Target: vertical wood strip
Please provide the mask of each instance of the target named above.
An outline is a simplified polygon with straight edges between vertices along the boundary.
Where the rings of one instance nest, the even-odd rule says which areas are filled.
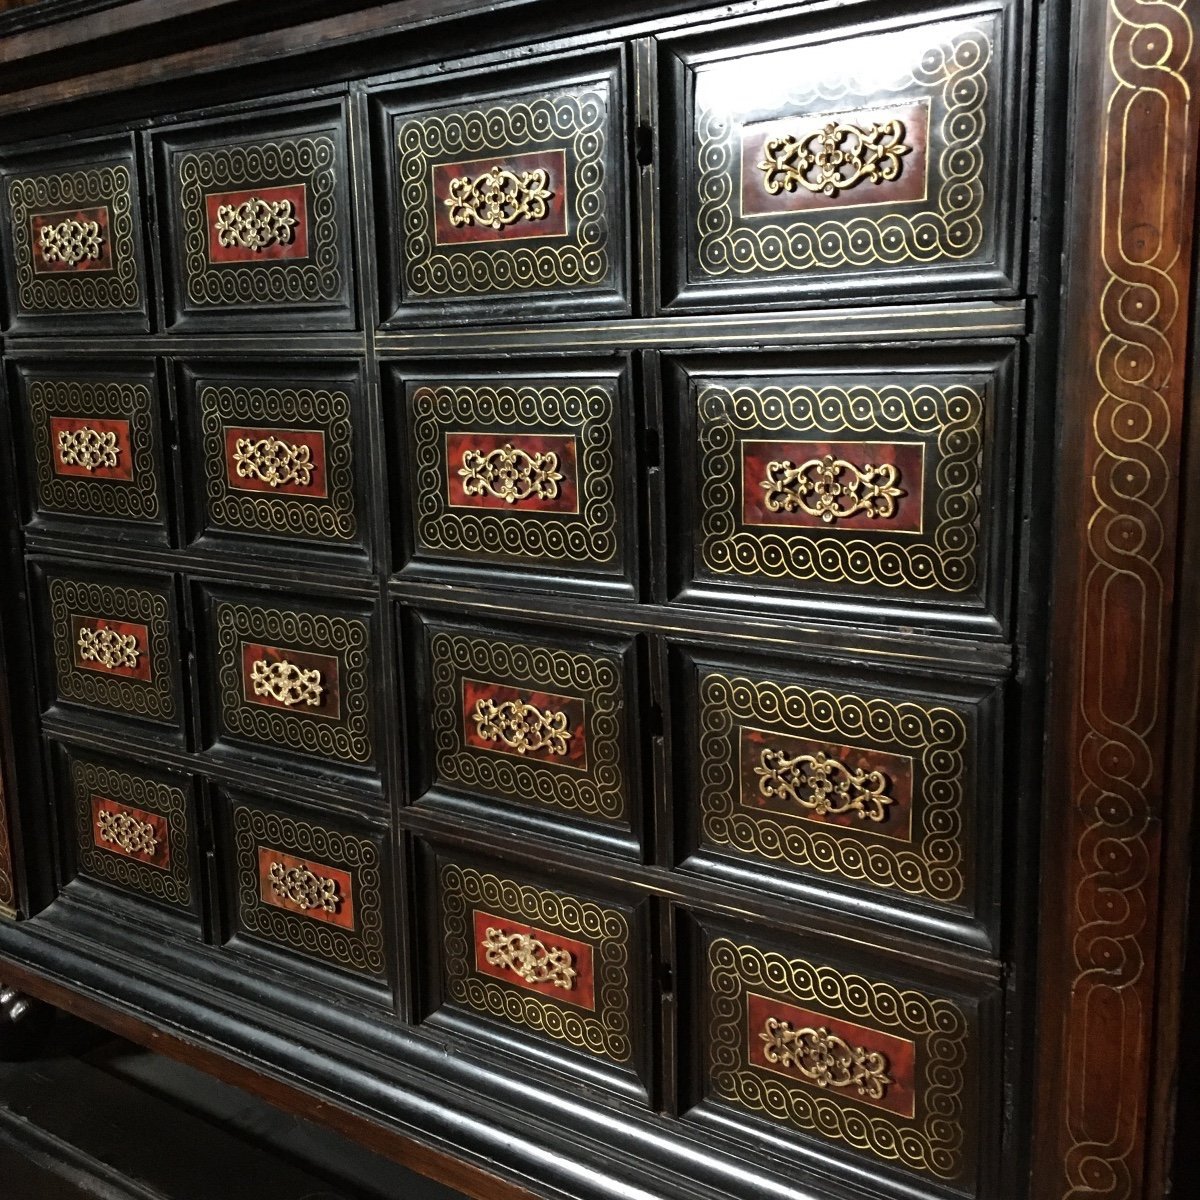
[[[1190,292],[1195,176],[1197,58],[1192,27],[1198,0],[1108,0],[1106,7],[1080,6],[1075,35],[1076,100],[1061,394],[1062,412],[1052,690],[1048,742],[1040,1010],[1041,1117],[1036,1134],[1032,1194],[1043,1200],[1142,1200],[1153,1046],[1161,833],[1166,802],[1166,714]]]

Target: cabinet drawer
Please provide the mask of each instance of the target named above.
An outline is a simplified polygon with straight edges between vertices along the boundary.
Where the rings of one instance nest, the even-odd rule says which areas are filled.
[[[92,143],[85,151],[64,145],[51,154],[6,165],[0,172],[4,221],[0,223],[0,247],[3,251],[8,328],[20,332],[115,328],[146,330],[148,312],[137,161],[131,137]]]
[[[453,371],[420,372],[396,368],[394,392],[406,429],[412,552],[406,573],[445,575],[452,569],[502,573],[505,586],[591,588],[607,586],[632,591],[634,476],[625,372],[544,369],[534,374],[531,364],[514,363],[502,376],[464,376]]]
[[[759,21],[742,38],[727,24],[716,34],[666,40],[661,64],[683,125],[670,133],[668,165],[688,198],[677,210],[664,201],[667,298],[676,307],[739,304],[780,304],[889,288],[915,292],[936,290],[1013,291],[1014,147],[1022,131],[1018,69],[1012,57],[1013,5],[998,4],[966,17],[948,12],[843,29],[828,23],[817,31],[779,25],[767,44]]]
[[[528,319],[532,313],[563,317],[597,312],[628,313],[624,98],[624,68],[619,53],[610,52],[518,71],[491,68],[428,88],[396,90],[376,98],[375,121],[388,193],[390,254],[381,271],[386,292],[381,310],[397,323],[486,316],[490,320]]]
[[[340,102],[235,122],[216,123],[155,135],[160,188],[168,203],[164,253],[171,325],[241,330],[315,324],[345,329],[355,324],[347,158],[344,107]]]

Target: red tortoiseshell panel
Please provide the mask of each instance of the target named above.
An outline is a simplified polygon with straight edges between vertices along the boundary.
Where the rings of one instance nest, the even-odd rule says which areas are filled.
[[[353,879],[349,873],[330,866],[298,858],[267,847],[258,846],[258,865],[260,897],[264,903],[347,929],[355,929]],[[304,885],[304,873],[309,873],[320,881],[332,880],[335,885],[334,894],[330,901],[333,911],[325,907],[319,889],[306,896]],[[282,876],[278,881],[272,877],[272,867],[278,867]]]
[[[742,520],[744,525],[791,526],[829,530],[876,531],[882,533],[920,533],[923,527],[924,448],[920,443],[804,441],[776,441],[747,439],[741,443],[742,463]],[[895,500],[895,515],[873,517],[864,512],[839,517],[831,523],[804,511],[773,511],[766,507],[768,492],[762,485],[768,478],[768,464],[786,461],[797,467],[812,460],[822,460],[827,454],[860,468],[890,464],[897,468],[896,487],[902,492]]]
[[[521,240],[563,236],[567,233],[568,191],[566,157],[565,150],[559,149],[510,155],[499,154],[492,157],[437,164],[432,167],[435,239],[439,245]],[[471,224],[455,225],[451,222],[451,207],[445,203],[451,194],[451,182],[460,178],[475,180],[497,167],[511,172],[519,178],[534,170],[545,170],[547,177],[547,187],[551,194],[546,200],[546,216],[532,219],[522,216],[498,229],[475,219]]]
[[[473,749],[510,755],[524,759],[585,770],[587,766],[586,704],[580,699],[540,691],[524,690],[493,683],[464,679],[462,683],[464,737],[467,746]],[[507,744],[502,738],[490,740],[479,735],[479,724],[474,718],[478,702],[491,700],[495,705],[531,706],[540,714],[545,712],[566,714],[566,753],[558,753],[549,746],[527,749],[523,753]],[[537,726],[530,714],[525,716],[535,733]]]
[[[96,847],[160,869],[166,869],[170,866],[169,822],[164,816],[119,804],[105,797],[93,795],[91,799],[93,840]],[[156,844],[153,853],[135,852],[122,848],[117,842],[104,838],[101,833],[100,816],[102,812],[129,817],[152,828]]]
[[[49,420],[52,467],[56,475],[122,481],[133,481],[133,451],[130,442],[130,422],[126,420],[117,420],[98,417],[73,417],[51,416]],[[75,434],[85,428],[103,434],[112,433],[116,435],[117,461],[116,466],[97,465],[91,469],[79,463],[65,463],[62,458],[59,440],[60,434]]]
[[[260,427],[225,426],[223,430],[227,481],[230,488],[246,491],[301,495],[313,498],[327,497],[326,445],[324,431]],[[238,442],[243,440],[254,443],[271,438],[308,449],[308,482],[291,481],[272,484],[255,472],[239,476],[237,457]]]
[[[578,513],[579,507],[576,439],[569,435],[514,435],[502,433],[455,433],[446,434],[446,450],[448,501],[451,506],[562,513]],[[556,458],[553,470],[564,478],[553,482],[554,494],[543,498],[533,494],[510,501],[488,489],[476,494],[468,494],[465,489],[466,479],[459,472],[464,469],[464,455],[473,452],[484,456],[507,446],[532,458],[540,454],[553,453]]]
[[[591,1011],[595,1011],[593,952],[588,944],[502,916],[479,910],[474,910],[475,969],[480,973],[542,995],[576,1005]],[[553,981],[535,982],[523,978],[513,966],[488,961],[488,929],[500,930],[505,935],[519,934],[536,940],[547,950],[566,950],[571,956],[570,966],[577,972],[569,987],[560,986]]]
[[[773,812],[790,818],[842,826],[905,841],[912,840],[913,762],[906,756],[790,736],[743,726],[740,730],[740,804],[746,808]],[[894,802],[886,806],[883,820],[877,822],[852,813],[820,814],[778,795],[767,796],[762,793],[755,769],[761,765],[761,754],[764,749],[782,752],[791,757],[824,753],[827,758],[835,759],[850,771],[880,771],[888,781],[885,794]]]
[[[94,671],[107,675],[150,681],[152,677],[152,658],[149,645],[149,629],[143,624],[112,620],[74,613],[71,617],[72,650],[74,665],[80,669]],[[109,667],[94,658],[85,660],[80,642],[80,633],[84,628],[95,631],[110,630],[116,635],[133,637],[136,643],[137,657],[136,666],[131,667],[121,664]]]
[[[340,719],[339,661],[336,657],[250,642],[242,642],[242,678],[244,699],[249,703],[283,710],[291,713],[335,719]],[[320,672],[320,694],[318,704],[311,705],[304,701],[288,704],[268,692],[257,695],[252,677],[255,663],[265,660],[269,664],[286,662],[302,671],[316,670]]]
[[[915,1117],[916,1048],[913,1042],[819,1012],[753,993],[746,993],[747,1058],[751,1066],[777,1074],[831,1096],[835,1096],[888,1111],[907,1118]],[[808,1079],[796,1068],[768,1061],[765,1055],[766,1045],[762,1037],[768,1017],[789,1023],[793,1029],[823,1029],[846,1042],[849,1046],[883,1054],[886,1061],[885,1072],[889,1080],[880,1099],[860,1094],[853,1084],[844,1087],[822,1086]]]
[[[106,205],[92,208],[33,214],[30,219],[31,229],[33,270],[35,274],[47,274],[95,272],[104,272],[113,270],[109,209]],[[41,250],[42,228],[48,226],[57,226],[67,221],[76,221],[85,225],[95,221],[99,232],[99,256],[95,258],[85,257],[74,263],[61,260],[47,261]]]
[[[305,259],[309,253],[309,236],[305,184],[286,185],[206,194],[204,198],[207,222],[209,258],[212,263],[238,262],[256,262],[287,259]],[[292,207],[291,215],[295,220],[289,241],[283,242],[275,241],[259,250],[238,244],[222,245],[218,230],[219,211],[224,205],[235,209],[254,198],[269,203],[290,200]]]
[[[877,109],[823,114],[806,114],[744,125],[741,131],[741,210],[743,216],[760,216],[815,210],[836,209],[880,203],[894,204],[909,201],[921,202],[926,199],[929,108],[927,102]],[[876,123],[885,123],[893,119],[899,119],[904,125],[903,143],[911,149],[900,158],[900,170],[897,178],[877,183],[864,179],[831,195],[812,191],[798,184],[791,192],[785,188],[774,195],[766,189],[767,174],[758,166],[764,161],[766,144],[772,139],[791,136],[803,139],[822,132],[828,124],[843,124],[867,128]]]

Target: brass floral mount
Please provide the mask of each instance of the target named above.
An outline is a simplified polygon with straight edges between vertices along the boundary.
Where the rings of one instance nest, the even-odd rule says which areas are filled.
[[[239,438],[235,444],[234,459],[236,473],[239,478],[254,478],[274,488],[283,485],[309,486],[312,481],[313,466],[310,446],[285,442],[273,436],[257,439]]]
[[[102,237],[98,222],[67,219],[55,225],[42,225],[39,235],[39,249],[44,262],[74,266],[83,261],[100,259],[102,250]]]
[[[136,670],[140,653],[136,636],[132,634],[123,634],[109,628],[93,628],[83,625],[79,631],[77,643],[80,662],[94,662],[106,669],[111,670],[122,667]]]
[[[764,148],[764,160],[758,164],[764,176],[766,190],[773,195],[803,187],[807,191],[832,197],[865,181],[877,184],[899,178],[902,156],[911,152],[911,147],[904,143],[905,127],[899,119],[864,126],[831,121],[819,131],[798,138],[792,135],[767,139]]]
[[[518,701],[505,701],[498,705],[492,699],[482,698],[477,700],[472,716],[480,738],[487,741],[500,741],[510,750],[520,755],[541,751],[554,755],[565,755],[568,751],[568,742],[572,736],[566,713],[549,709],[540,710],[533,705]]]
[[[521,219],[538,220],[547,216],[547,202],[554,194],[548,187],[547,170],[538,169],[518,174],[498,165],[482,175],[474,177],[456,177],[449,182],[449,197],[443,201],[449,209],[449,220],[455,228],[478,224],[498,231]]]
[[[272,892],[278,897],[294,904],[306,912],[316,908],[330,914],[336,914],[342,902],[337,879],[320,876],[305,867],[287,867],[278,861],[270,863],[268,875]]]
[[[299,668],[285,659],[273,662],[266,659],[258,659],[253,662],[250,677],[255,695],[268,697],[289,708],[303,703],[310,707],[320,706],[324,689],[320,670]]]
[[[766,478],[759,484],[766,492],[765,506],[769,511],[790,513],[803,512],[828,524],[862,514],[870,518],[892,518],[896,512],[896,500],[905,494],[897,485],[899,478],[898,468],[891,464],[857,466],[829,453],[822,458],[809,460],[797,466],[788,460],[767,463]]]
[[[220,205],[217,209],[215,224],[219,245],[225,248],[237,248],[260,252],[274,245],[287,245],[292,242],[297,224],[293,202],[289,199],[270,201],[253,196],[238,205]]]
[[[101,840],[115,845],[128,854],[153,858],[159,848],[153,825],[137,818],[131,813],[124,811],[113,811],[101,809],[97,815],[97,829]]]
[[[83,426],[75,430],[62,430],[58,436],[58,450],[61,463],[67,466],[80,466],[89,471],[99,468],[116,468],[121,450],[117,433],[113,431],[101,432],[87,426]]]
[[[558,497],[558,484],[564,477],[558,470],[558,456],[555,452],[529,453],[507,443],[501,447],[486,453],[473,449],[464,450],[462,458],[463,466],[457,473],[463,480],[463,490],[467,496],[490,495],[511,504],[534,497],[540,500]]]
[[[859,1095],[875,1100],[882,1100],[893,1081],[887,1074],[889,1062],[883,1053],[852,1045],[823,1027],[794,1028],[790,1022],[767,1017],[759,1037],[764,1043],[764,1056],[769,1063],[796,1070],[805,1080],[823,1088],[854,1088]]]
[[[572,954],[564,948],[548,947],[536,938],[523,933],[507,933],[498,928],[488,927],[482,944],[488,964],[512,970],[524,981],[531,984],[549,984],[567,990],[573,989],[578,972],[574,966]]]
[[[853,813],[861,819],[881,822],[887,817],[887,807],[896,801],[886,793],[891,781],[880,771],[850,770],[840,761],[821,752],[790,757],[781,751],[764,748],[754,772],[759,778],[759,791],[764,797],[784,799],[820,815],[839,815]]]

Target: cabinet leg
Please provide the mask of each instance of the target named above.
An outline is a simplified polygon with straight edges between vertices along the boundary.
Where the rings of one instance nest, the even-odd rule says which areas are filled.
[[[55,1012],[51,1007],[21,993],[0,981],[0,1061],[17,1061],[34,1056],[43,1049]]]

